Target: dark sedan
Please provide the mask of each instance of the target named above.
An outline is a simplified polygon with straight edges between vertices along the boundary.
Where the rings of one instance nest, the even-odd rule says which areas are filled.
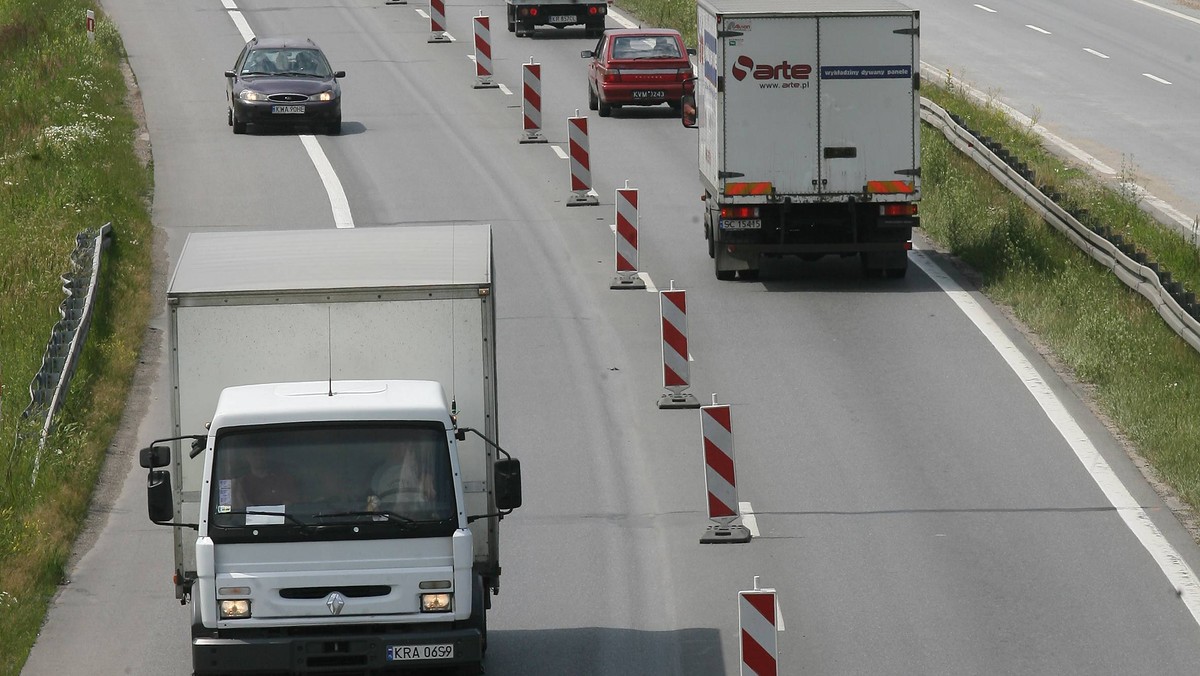
[[[233,70],[224,71],[227,82],[228,121],[235,134],[245,133],[248,124],[306,124],[318,126],[331,135],[341,132],[341,92],[338,80],[346,76],[344,71],[333,71],[323,52],[310,38],[258,38],[249,40],[238,57]]]
[[[689,57],[696,50],[686,49],[680,33],[670,29],[610,29],[604,33],[593,50],[580,52],[582,57],[590,59],[589,68],[588,97],[590,110],[598,110],[600,117],[608,117],[613,109],[626,105],[654,105],[666,103],[678,112],[684,90],[684,82],[694,75]]]

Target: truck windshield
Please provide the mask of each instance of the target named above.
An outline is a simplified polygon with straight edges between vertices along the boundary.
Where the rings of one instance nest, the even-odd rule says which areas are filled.
[[[452,532],[457,526],[455,495],[446,432],[440,425],[329,423],[230,429],[215,441],[210,516],[213,540],[343,539],[353,537],[427,536]]]

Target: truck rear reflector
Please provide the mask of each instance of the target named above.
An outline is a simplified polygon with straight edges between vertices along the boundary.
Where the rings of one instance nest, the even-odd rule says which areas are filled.
[[[916,192],[914,186],[910,183],[902,181],[868,181],[866,188],[866,192],[871,193],[899,193],[908,194]]]
[[[773,193],[773,186],[771,182],[727,182],[724,187],[724,191],[726,195],[766,195]]]
[[[896,204],[887,204],[881,205],[881,213],[885,216],[910,216],[918,214],[918,205],[915,203],[898,203]]]

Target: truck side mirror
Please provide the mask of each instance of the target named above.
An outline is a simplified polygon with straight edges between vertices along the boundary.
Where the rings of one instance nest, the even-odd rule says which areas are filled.
[[[148,469],[155,469],[166,466],[170,463],[170,449],[166,446],[151,446],[140,450],[139,458],[141,467]]]
[[[169,523],[173,517],[173,497],[170,473],[164,470],[153,470],[148,474],[147,492],[148,516],[153,523]]]
[[[520,507],[522,503],[522,493],[520,463],[519,459],[511,459],[497,460],[494,464],[494,484],[496,509],[501,510],[511,510]]]
[[[698,111],[696,105],[695,95],[692,93],[684,93],[681,98],[681,119],[683,127],[692,128],[698,127]]]

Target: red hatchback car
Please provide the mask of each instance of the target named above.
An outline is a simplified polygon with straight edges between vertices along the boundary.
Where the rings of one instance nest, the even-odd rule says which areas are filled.
[[[695,54],[695,50],[686,48],[679,32],[671,29],[640,29],[609,30],[602,35],[594,49],[581,51],[581,57],[589,59],[588,91],[589,109],[598,111],[601,117],[609,117],[613,108],[628,105],[655,105],[666,103],[674,110],[679,111],[686,80],[694,76],[689,55]]]

